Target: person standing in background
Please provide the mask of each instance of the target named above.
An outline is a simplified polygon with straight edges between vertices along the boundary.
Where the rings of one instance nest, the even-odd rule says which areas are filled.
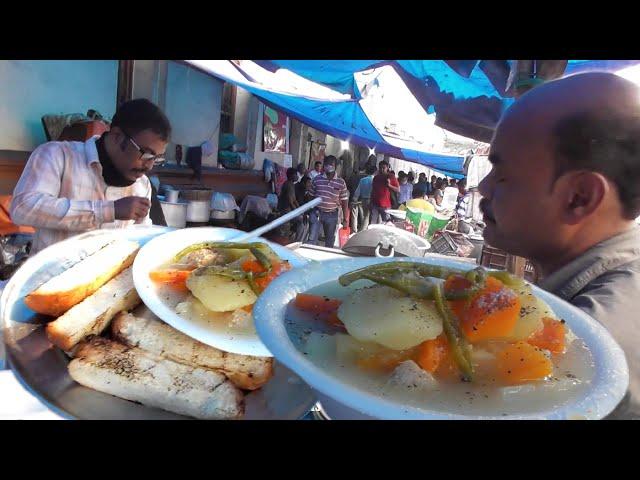
[[[426,173],[420,173],[418,178],[418,182],[413,186],[413,191],[412,198],[423,198],[423,200],[427,194],[428,196],[429,183],[427,182]]]
[[[435,185],[431,195],[430,196],[433,200],[435,205],[439,207],[441,205],[444,194],[444,190],[443,181],[441,178],[438,178],[435,183]]]
[[[353,195],[353,201],[359,203],[358,213],[361,215],[354,223],[354,232],[365,230],[368,226],[370,222],[371,212],[371,194],[373,178],[376,171],[375,165],[368,164],[366,168],[366,174],[368,175],[361,179]]]
[[[400,189],[398,197],[398,203],[401,205],[406,204],[407,201],[412,199],[413,191],[413,184],[409,180],[408,175],[401,171],[398,178],[399,180]]]
[[[399,192],[399,185],[395,177],[389,172],[389,163],[383,160],[379,163],[378,170],[378,174],[373,177],[371,195],[371,223],[374,224],[380,223],[380,218],[384,222],[389,221],[389,216],[385,211],[391,208],[391,192]]]
[[[437,179],[436,175],[432,175],[431,178],[429,185],[430,186],[427,193],[428,196],[433,196],[435,192]]]
[[[350,219],[350,211],[348,207],[349,193],[347,189],[345,181],[341,178],[337,177],[336,170],[337,159],[331,155],[325,158],[324,163],[324,174],[315,176],[312,186],[312,193],[317,197],[321,197],[322,203],[310,214],[310,233],[308,243],[316,245],[319,237],[320,227],[322,226],[325,238],[325,247],[334,249],[336,231],[339,220],[339,213],[341,206],[343,211],[344,221],[344,226],[348,226]]]
[[[297,183],[307,174],[307,170],[306,166],[302,163],[297,164],[297,178],[295,183]]]
[[[322,174],[322,162],[318,161],[316,161],[314,165],[314,170],[310,171],[309,174],[310,179],[313,181],[317,176]]]

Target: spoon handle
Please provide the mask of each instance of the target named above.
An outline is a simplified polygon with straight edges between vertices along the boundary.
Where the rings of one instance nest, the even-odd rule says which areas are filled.
[[[238,242],[245,242],[251,239],[258,237],[271,230],[295,218],[305,212],[315,207],[320,204],[322,200],[318,197],[282,216],[265,225],[254,230],[229,239],[229,241]]]

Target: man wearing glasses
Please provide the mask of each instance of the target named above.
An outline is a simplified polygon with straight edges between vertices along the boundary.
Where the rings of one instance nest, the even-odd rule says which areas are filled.
[[[30,157],[15,189],[10,213],[14,224],[33,226],[36,230],[31,252],[35,253],[52,244],[85,231],[103,228],[125,228],[134,224],[151,224],[149,213],[152,188],[146,174],[157,164],[162,163],[171,130],[169,120],[158,107],[146,99],[138,99],[127,102],[120,106],[113,118],[110,130],[99,137],[94,137],[84,142],[49,142],[36,148]]]

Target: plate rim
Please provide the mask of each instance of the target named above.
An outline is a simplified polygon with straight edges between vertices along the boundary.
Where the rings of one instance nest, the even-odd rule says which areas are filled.
[[[575,415],[586,415],[584,405],[606,387],[601,384],[602,371],[610,364],[620,371],[625,380],[614,383],[614,392],[608,391],[605,397],[606,408],[597,408],[595,418],[603,418],[612,412],[623,398],[629,386],[629,369],[624,352],[604,326],[581,310],[556,296],[531,284],[536,295],[542,297],[547,303],[558,304],[579,318],[578,322],[598,331],[598,336],[588,339],[580,337],[590,348],[595,358],[593,343],[603,342],[597,350],[608,352],[603,364],[596,364],[594,375],[595,384],[589,387],[583,396],[559,408],[527,414],[491,415],[469,415],[433,411],[411,406],[403,407],[396,402],[390,401],[350,385],[316,366],[294,346],[283,324],[288,303],[299,293],[331,280],[327,279],[313,283],[314,279],[321,275],[316,265],[311,264],[301,268],[307,271],[302,282],[292,283],[292,275],[288,272],[273,281],[254,306],[254,315],[257,331],[263,341],[273,352],[276,359],[286,365],[314,389],[349,407],[368,415],[385,419],[462,419],[466,420],[531,419],[565,419]],[[389,260],[370,257],[328,260],[323,263],[323,270],[329,270],[334,265],[349,265],[348,269],[336,271],[336,275],[370,264],[388,262]],[[476,266],[443,258],[420,257],[416,258],[397,258],[392,261],[417,262],[462,268],[466,271]]]

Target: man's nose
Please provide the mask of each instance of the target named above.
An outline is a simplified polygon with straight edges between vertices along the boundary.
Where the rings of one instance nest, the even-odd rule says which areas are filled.
[[[491,173],[490,173],[486,176],[485,176],[478,186],[478,190],[482,197],[486,198],[490,198],[491,196],[492,190]]]

